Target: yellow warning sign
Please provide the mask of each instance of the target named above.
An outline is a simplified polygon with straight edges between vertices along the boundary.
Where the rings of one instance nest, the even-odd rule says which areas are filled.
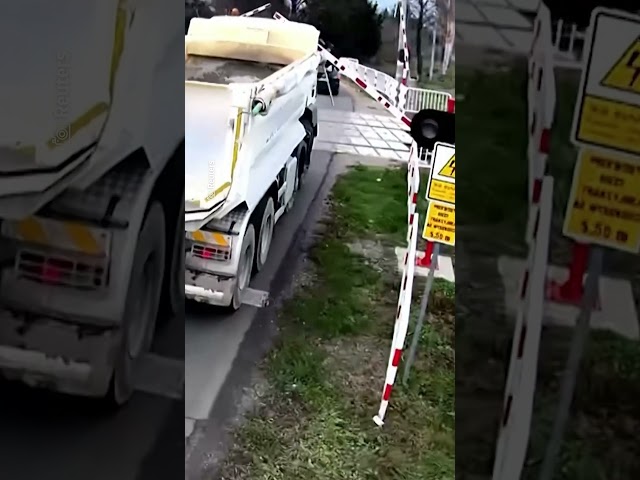
[[[640,93],[640,37],[637,37],[632,43],[606,74],[601,83],[603,86],[635,93]]]
[[[585,95],[577,125],[576,136],[576,141],[607,148],[611,148],[623,152],[635,154],[640,154],[640,107],[590,95]]]
[[[585,242],[609,247],[620,250],[637,253],[640,248],[640,163],[608,154],[603,154],[583,149],[575,166],[572,189],[567,208],[563,231],[566,236]]]
[[[432,178],[429,182],[427,193],[427,199],[437,201],[443,202],[448,204],[455,205],[455,185],[456,184]]]
[[[455,153],[447,162],[444,166],[438,173],[439,176],[456,179],[455,178]]]
[[[422,236],[425,240],[437,242],[453,246],[455,246],[455,207],[433,202],[430,202],[428,208]]]

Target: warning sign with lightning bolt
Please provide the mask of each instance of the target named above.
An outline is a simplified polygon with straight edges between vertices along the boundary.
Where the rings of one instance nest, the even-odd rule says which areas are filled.
[[[601,83],[603,86],[636,93],[640,93],[640,37],[637,37],[631,44],[623,54],[614,64],[604,77]]]
[[[438,173],[439,176],[456,179],[455,178],[455,153],[449,160],[440,170]]]
[[[633,14],[608,8],[598,7],[592,11],[586,44],[586,51],[582,53],[586,60],[576,101],[570,138],[575,145],[582,148],[604,149],[627,155],[640,156],[640,136],[638,132],[640,113],[640,15]]]
[[[430,201],[434,201],[451,206],[455,206],[455,146],[448,144],[437,142],[434,147],[433,160],[428,183],[426,198]]]

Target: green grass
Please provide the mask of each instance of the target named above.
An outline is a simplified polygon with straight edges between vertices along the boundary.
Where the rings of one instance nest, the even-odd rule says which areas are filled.
[[[224,469],[224,478],[285,480],[302,478],[323,480],[366,479],[448,480],[454,479],[454,358],[453,343],[454,285],[437,281],[433,295],[433,313],[421,336],[419,357],[406,388],[397,381],[384,428],[380,429],[370,420],[378,408],[391,341],[399,280],[393,246],[406,235],[406,172],[401,169],[388,170],[358,167],[339,178],[333,190],[330,217],[326,220],[322,234],[310,255],[314,267],[310,278],[284,307],[281,315],[282,333],[278,346],[269,356],[265,369],[270,386],[262,407],[237,434],[234,449]],[[356,244],[366,245],[370,254],[365,258],[348,246]]]
[[[417,86],[421,88],[434,89],[453,91],[456,89],[456,70],[454,62],[451,64],[446,74],[444,75],[436,71],[432,79],[429,79],[429,59],[427,59],[423,64],[423,72],[422,77],[418,82]]]
[[[457,184],[457,202],[463,206],[456,217],[459,225],[499,224],[513,230],[523,231],[527,214],[527,147],[526,72],[522,69],[515,69],[491,74],[476,72],[459,75],[458,92],[463,98],[458,104],[456,119],[456,129],[465,138],[460,143],[460,155],[463,160],[458,167],[460,172]],[[560,80],[558,86],[557,114],[553,132],[551,154],[548,159],[552,175],[560,181],[554,186],[560,194],[557,199],[558,203],[566,203],[576,151],[569,141],[569,133],[575,97],[575,85],[574,81]],[[555,208],[560,212],[564,213],[564,208]]]

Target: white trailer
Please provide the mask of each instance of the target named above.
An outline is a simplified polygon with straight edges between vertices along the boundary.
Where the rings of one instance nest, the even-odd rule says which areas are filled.
[[[183,186],[184,137],[181,94],[182,65],[178,61],[183,49],[182,6],[171,9],[151,1],[101,0],[68,0],[61,3],[37,0],[28,13],[18,4],[8,5],[0,18],[0,49],[5,63],[16,71],[3,77],[0,93],[0,373],[7,378],[72,394],[104,398],[119,406],[133,394],[135,372],[151,346],[159,310],[165,314],[182,313],[184,293],[182,282],[184,193]]]
[[[275,224],[292,205],[310,161],[311,152],[317,132],[316,86],[318,66],[321,60],[318,50],[319,31],[312,26],[294,22],[279,22],[273,19],[244,17],[214,17],[210,19],[192,19],[185,41],[185,187],[186,191],[185,224],[185,293],[187,298],[213,305],[238,309],[242,305],[252,274],[262,269],[267,259]]]

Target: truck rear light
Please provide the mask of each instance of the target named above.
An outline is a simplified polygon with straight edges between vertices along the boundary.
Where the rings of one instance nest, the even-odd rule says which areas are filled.
[[[102,261],[93,261],[89,259],[75,258],[54,253],[46,253],[33,250],[21,249],[17,254],[15,266],[15,273],[17,277],[38,283],[87,290],[94,290],[104,287],[107,282],[106,273],[107,275],[106,264]]]
[[[189,250],[192,256],[198,258],[210,261],[227,262],[231,259],[231,250],[233,239],[231,235],[208,230],[199,230],[192,232],[186,232],[186,236],[187,244],[191,246]]]
[[[231,249],[228,247],[206,245],[194,243],[191,249],[191,254],[195,257],[200,258],[206,260],[222,262],[228,262],[231,257]]]

